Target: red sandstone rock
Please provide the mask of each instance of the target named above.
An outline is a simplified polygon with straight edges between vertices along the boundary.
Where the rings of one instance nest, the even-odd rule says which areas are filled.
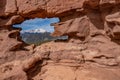
[[[119,42],[120,36],[120,17],[119,12],[120,4],[120,0],[0,0],[0,57],[0,80],[57,80],[119,80],[120,78],[120,40]],[[56,30],[51,34],[54,36],[62,36],[66,35],[70,38],[66,42],[62,41],[56,41],[43,44],[37,47],[33,46],[26,46],[20,39],[19,33],[20,29],[14,29],[12,26],[13,24],[20,23],[26,19],[30,18],[34,18],[37,17],[43,18],[48,17],[60,17],[60,22],[54,24]]]

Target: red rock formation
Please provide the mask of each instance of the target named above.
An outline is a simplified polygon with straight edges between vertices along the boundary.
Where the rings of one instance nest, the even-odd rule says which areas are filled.
[[[119,11],[120,7],[120,0],[0,0],[1,5],[0,6],[0,80],[119,80],[120,78],[120,21],[120,15]],[[62,41],[56,41],[44,44],[40,46],[36,47],[34,45],[26,46],[24,42],[21,41],[19,33],[20,29],[16,29],[12,27],[13,24],[20,23],[25,20],[30,18],[34,18],[37,17],[43,18],[48,17],[59,17],[61,22],[53,24],[55,27],[55,31],[51,34],[54,36],[62,36],[66,35],[70,38],[66,42]]]

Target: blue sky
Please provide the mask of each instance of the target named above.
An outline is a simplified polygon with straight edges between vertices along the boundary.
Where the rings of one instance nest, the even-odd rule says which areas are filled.
[[[54,27],[49,25],[52,23],[54,23],[59,22],[59,18],[43,18],[45,19],[40,18],[36,18],[34,19],[30,19],[23,22],[20,24],[16,24],[12,26],[15,27],[21,27],[24,32],[24,30],[28,30],[41,29],[39,28],[44,29],[49,32],[53,32],[54,31]]]

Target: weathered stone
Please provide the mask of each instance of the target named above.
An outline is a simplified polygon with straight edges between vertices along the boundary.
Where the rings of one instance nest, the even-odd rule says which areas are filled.
[[[120,7],[120,0],[0,0],[0,80],[119,80],[120,78],[120,40],[120,15],[119,11]],[[20,23],[25,20],[29,18],[34,18],[37,17],[41,18],[52,17],[60,17],[60,22],[54,24],[55,31],[51,34],[54,36],[64,36],[64,35],[68,36],[68,40],[64,41],[57,40],[52,42],[46,43],[36,47],[27,45],[20,39],[20,30],[22,29],[17,29],[12,27],[13,24]]]

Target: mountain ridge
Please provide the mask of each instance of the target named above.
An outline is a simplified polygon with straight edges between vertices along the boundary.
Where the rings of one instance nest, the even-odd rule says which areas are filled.
[[[51,32],[46,32],[48,31],[44,32],[27,32],[21,33],[22,40],[26,43],[29,44],[33,44],[38,45],[42,43],[47,42],[54,40],[60,39],[64,40],[68,38],[66,36],[58,37],[53,37],[49,34],[51,34]]]
[[[47,31],[41,28],[37,29],[31,30],[24,30],[20,32],[22,33],[43,33],[47,32]]]

